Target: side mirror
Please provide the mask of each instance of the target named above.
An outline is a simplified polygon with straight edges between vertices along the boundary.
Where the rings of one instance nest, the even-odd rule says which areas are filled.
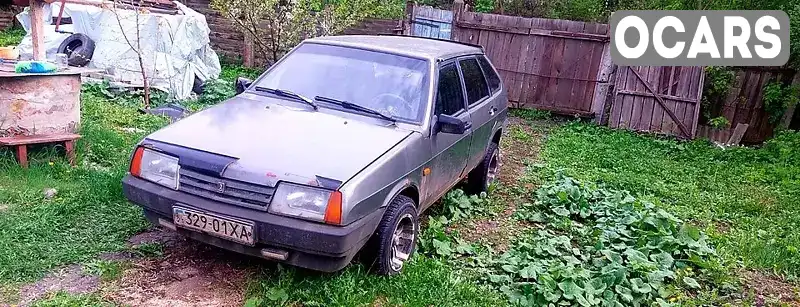
[[[441,114],[437,115],[436,128],[437,132],[452,134],[464,134],[467,130],[471,128],[471,122],[465,122],[458,118],[447,115]]]
[[[251,85],[253,81],[249,79],[241,77],[236,78],[235,87],[236,93],[237,95],[242,93]]]

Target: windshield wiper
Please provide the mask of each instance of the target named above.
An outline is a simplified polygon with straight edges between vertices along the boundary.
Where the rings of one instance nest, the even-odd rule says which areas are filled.
[[[395,118],[373,109],[356,104],[346,101],[327,97],[321,96],[315,96],[314,100],[326,102],[335,104],[346,108],[381,117],[383,119],[390,121],[394,123],[398,120]]]
[[[314,101],[306,97],[296,93],[286,90],[276,89],[264,87],[256,86],[254,90],[269,93],[274,95],[297,100],[309,105],[316,111],[318,107],[314,102]]]

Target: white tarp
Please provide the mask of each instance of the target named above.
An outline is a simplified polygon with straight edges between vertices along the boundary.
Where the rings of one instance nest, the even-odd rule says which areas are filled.
[[[95,42],[96,48],[88,67],[102,69],[114,75],[115,79],[139,86],[143,84],[139,60],[136,50],[140,51],[150,86],[170,93],[174,98],[184,99],[190,96],[196,75],[202,81],[218,78],[221,69],[218,57],[210,46],[209,31],[205,16],[175,1],[182,14],[175,15],[137,12],[110,7],[102,8],[94,6],[74,4],[65,4],[63,16],[71,17],[72,25],[60,25],[59,30],[85,34]],[[58,15],[60,3],[45,4],[45,42],[48,57],[52,57],[60,44],[69,34],[54,32],[55,25],[49,25],[51,20]],[[27,9],[16,17],[28,33],[19,45],[21,58],[30,58],[32,54],[32,45],[30,35],[30,17]],[[139,30],[139,38],[137,42],[137,23]]]

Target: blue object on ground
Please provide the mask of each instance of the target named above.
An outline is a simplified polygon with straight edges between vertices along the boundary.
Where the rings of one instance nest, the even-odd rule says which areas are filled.
[[[52,63],[41,61],[20,61],[15,66],[15,73],[49,73],[54,72],[58,69],[56,65]]]

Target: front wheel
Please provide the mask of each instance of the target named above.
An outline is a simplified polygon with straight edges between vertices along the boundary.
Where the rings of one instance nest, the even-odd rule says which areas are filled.
[[[366,248],[371,249],[365,252],[372,254],[368,258],[375,270],[375,273],[381,275],[393,275],[398,274],[414,252],[417,241],[417,235],[419,231],[417,212],[414,201],[410,198],[402,195],[397,195],[386,210],[382,219]]]
[[[471,194],[478,194],[481,192],[487,192],[492,183],[496,180],[499,170],[500,160],[499,147],[497,143],[492,142],[488,147],[482,162],[468,174],[467,183],[467,192]]]

